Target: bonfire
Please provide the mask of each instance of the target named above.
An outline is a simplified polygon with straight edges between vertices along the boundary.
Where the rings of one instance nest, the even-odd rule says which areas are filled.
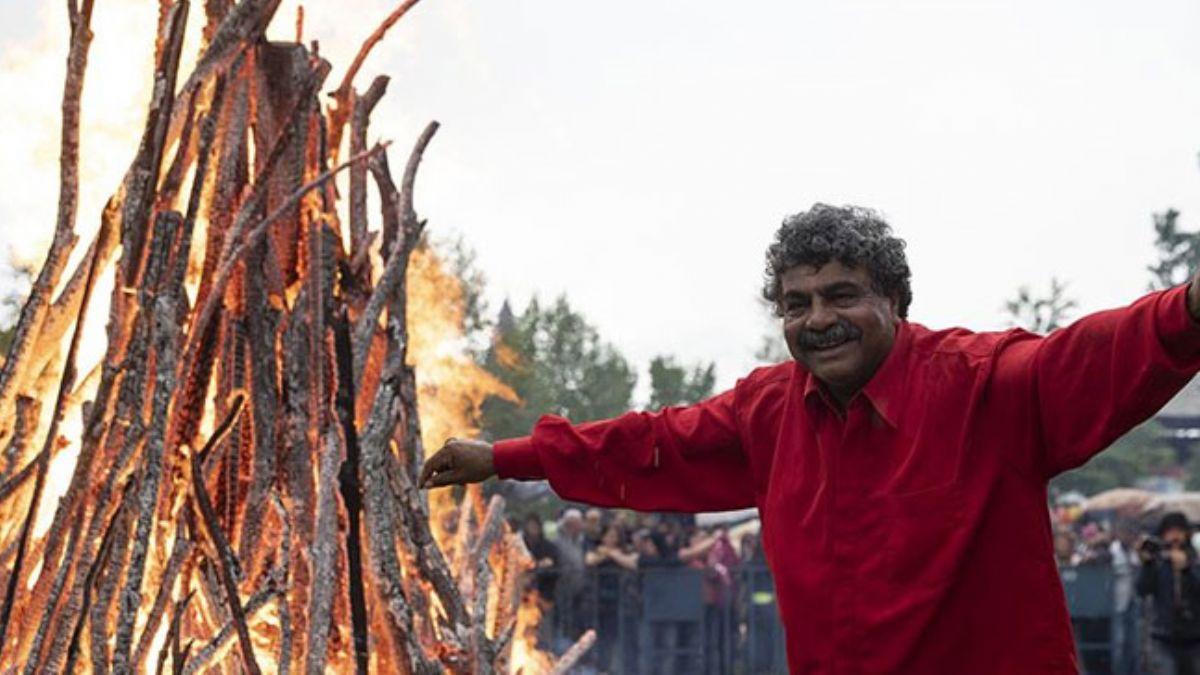
[[[428,673],[563,672],[595,639],[590,633],[556,662],[535,647],[538,606],[522,582],[530,561],[518,535],[506,527],[502,499],[484,500],[480,490],[422,492],[413,485],[428,444],[471,432],[471,410],[487,395],[512,395],[465,358],[444,350],[461,332],[462,290],[425,241],[413,196],[419,164],[439,125],[431,121],[414,144],[396,184],[386,143],[369,143],[369,116],[389,84],[382,76],[360,92],[354,79],[371,48],[417,3],[405,0],[368,38],[336,88],[324,94],[330,67],[315,44],[304,46],[302,14],[297,16],[295,42],[269,42],[263,37],[280,0],[205,1],[201,49],[190,74],[179,71],[190,2],[160,0],[157,36],[145,36],[156,66],[142,134],[127,172],[98,218],[99,229],[72,265],[79,198],[80,103],[92,34],[93,0],[69,0],[70,41],[62,103],[59,204],[53,237],[20,314],[0,378],[0,666],[6,672],[328,672]],[[84,342],[104,345],[92,364],[80,355]],[[372,183],[381,207],[376,219],[367,214]]]

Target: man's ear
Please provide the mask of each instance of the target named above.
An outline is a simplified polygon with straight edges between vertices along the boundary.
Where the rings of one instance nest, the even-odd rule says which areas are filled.
[[[899,309],[900,305],[900,299],[892,294],[887,296],[893,320],[893,323],[898,325],[902,320]]]

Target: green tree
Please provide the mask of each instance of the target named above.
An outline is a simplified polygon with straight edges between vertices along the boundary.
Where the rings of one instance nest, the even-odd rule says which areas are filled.
[[[482,405],[481,425],[485,434],[495,439],[526,435],[541,414],[557,414],[577,422],[613,417],[630,409],[636,374],[624,357],[611,345],[601,339],[597,330],[578,312],[571,307],[565,296],[561,296],[545,309],[535,297],[519,316],[514,316],[506,303],[501,312],[493,342],[484,359],[484,367],[513,389],[520,399],[515,403],[493,397]]]
[[[1158,257],[1156,263],[1146,268],[1152,273],[1151,289],[1166,289],[1186,282],[1200,265],[1200,233],[1180,231],[1178,223],[1180,212],[1174,209],[1169,209],[1165,212],[1153,215],[1153,225],[1155,233],[1155,246]]]
[[[1087,462],[1084,466],[1062,474],[1055,478],[1051,484],[1054,489],[1062,492],[1076,490],[1087,495],[1118,487],[1132,487],[1141,478],[1163,473],[1177,464],[1175,452],[1162,439],[1162,429],[1155,421],[1151,420],[1132,430],[1116,441],[1104,451]]]
[[[485,275],[479,266],[475,249],[460,237],[435,241],[434,247],[438,255],[445,264],[448,271],[458,279],[461,288],[463,305],[463,324],[462,328],[470,350],[478,361],[487,349],[489,332],[493,327],[488,316],[488,305],[485,293],[487,282]]]
[[[715,364],[711,362],[706,366],[698,363],[689,369],[682,365],[672,356],[660,355],[651,360],[649,369],[651,391],[648,409],[657,410],[664,407],[695,403],[712,396],[715,383]]]
[[[1071,311],[1077,307],[1077,303],[1066,295],[1067,284],[1054,277],[1050,279],[1050,287],[1046,295],[1036,297],[1028,286],[1021,286],[1017,292],[1017,296],[1005,302],[1005,309],[1010,325],[1024,328],[1034,333],[1045,334],[1063,326],[1069,321]]]

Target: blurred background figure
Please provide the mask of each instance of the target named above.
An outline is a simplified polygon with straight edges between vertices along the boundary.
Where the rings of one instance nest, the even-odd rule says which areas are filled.
[[[638,567],[638,554],[630,550],[624,540],[624,531],[620,524],[614,521],[604,528],[599,545],[585,554],[585,562],[588,568],[595,571],[595,626],[597,633],[596,651],[598,664],[601,672],[624,672],[618,663],[614,663],[615,648],[623,634],[621,626],[624,576],[621,571],[636,571]]]
[[[558,556],[557,577],[555,592],[556,618],[556,634],[565,645],[573,639],[567,636],[576,636],[586,629],[582,612],[582,604],[585,581],[585,567],[584,560],[585,552],[584,523],[582,515],[578,509],[570,508],[565,510],[560,518],[557,530],[558,538],[555,543]]]
[[[1138,553],[1143,566],[1137,581],[1138,594],[1150,597],[1153,603],[1153,619],[1150,635],[1150,655],[1154,672],[1163,674],[1194,675],[1200,674],[1200,571],[1196,567],[1197,555],[1191,543],[1191,527],[1185,515],[1176,511],[1163,516],[1155,537],[1147,538],[1140,547]]]
[[[559,555],[557,546],[544,537],[543,528],[541,520],[536,514],[530,514],[525,520],[521,529],[524,543],[535,565],[533,572],[534,581],[533,585],[543,602],[553,602],[558,574],[556,567]]]

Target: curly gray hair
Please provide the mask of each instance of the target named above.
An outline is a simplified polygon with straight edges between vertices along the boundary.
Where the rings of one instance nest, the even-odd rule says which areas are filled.
[[[820,267],[834,259],[849,267],[865,267],[876,291],[896,300],[900,317],[905,319],[912,300],[911,273],[905,255],[905,241],[892,235],[891,228],[876,211],[851,205],[840,207],[817,203],[808,210],[785,218],[767,252],[763,298],[774,306],[777,315],[780,311],[781,277],[787,270],[800,265]]]

